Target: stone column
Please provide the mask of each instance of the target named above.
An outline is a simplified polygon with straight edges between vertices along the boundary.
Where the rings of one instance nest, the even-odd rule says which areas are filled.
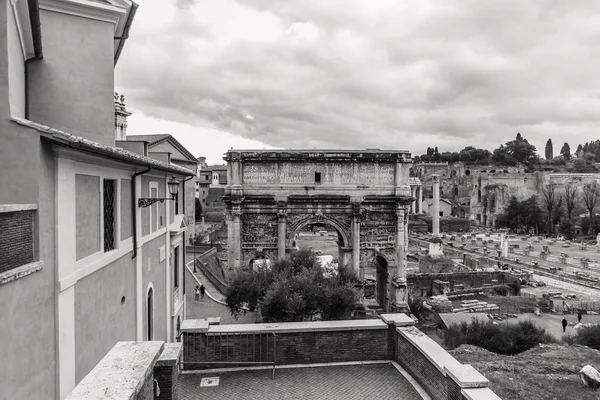
[[[405,232],[406,226],[405,222],[407,219],[406,214],[406,210],[401,206],[397,206],[399,207],[396,211],[397,218],[396,233],[397,238],[395,246],[396,266],[394,276],[396,278],[401,278],[405,276],[404,262],[405,258],[405,241],[406,237]]]
[[[419,191],[418,204],[418,210],[419,214],[423,214],[423,187],[422,185],[418,187]]]
[[[396,265],[393,278],[392,279],[392,288],[394,291],[394,307],[396,311],[404,312],[408,310],[407,301],[406,274],[406,247],[408,236],[407,232],[408,220],[407,209],[403,205],[398,205],[396,212],[397,217],[396,236],[396,250],[395,254],[396,258]]]
[[[233,268],[237,270],[241,267],[241,217],[242,213],[240,204],[234,204],[232,211],[232,245],[231,253],[233,257]]]
[[[360,281],[364,283],[364,265],[360,265],[360,210],[358,210],[353,214],[352,227],[352,266],[354,272],[358,273]]]
[[[287,214],[284,208],[278,211],[278,260],[283,260],[286,256],[286,220]]]
[[[433,227],[432,232],[434,236],[438,236],[440,232],[439,229],[439,207],[440,197],[439,176],[433,174],[433,196],[432,217],[432,221]]]
[[[416,192],[417,188],[416,186],[412,186],[411,189],[411,195],[413,198],[413,199],[410,205],[410,213],[416,213]]]

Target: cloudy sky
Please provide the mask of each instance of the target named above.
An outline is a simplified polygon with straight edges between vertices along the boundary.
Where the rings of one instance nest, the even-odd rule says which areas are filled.
[[[588,0],[259,0],[138,0],[140,6],[123,53],[116,68],[116,90],[125,94],[129,109],[135,113],[129,120],[128,133],[171,133],[197,156],[205,155],[210,163],[222,163],[222,153],[230,148],[361,148],[408,149],[415,155],[424,153],[428,146],[438,146],[441,151],[457,151],[469,145],[492,149],[521,133],[542,152],[547,138],[552,138],[556,154],[566,140],[574,148],[579,143],[600,138],[600,1]]]

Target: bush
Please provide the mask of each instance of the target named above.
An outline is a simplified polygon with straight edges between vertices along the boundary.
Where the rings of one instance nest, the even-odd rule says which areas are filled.
[[[521,283],[519,280],[515,280],[509,284],[508,285],[511,290],[513,295],[518,296],[520,295],[521,291]]]
[[[493,293],[496,295],[502,296],[506,296],[511,292],[511,288],[509,286],[505,285],[498,285],[493,288]]]
[[[600,326],[596,325],[597,326],[586,327],[580,328],[574,338],[574,342],[581,345],[587,346],[594,349],[600,350]]]
[[[308,250],[293,252],[289,259],[276,262],[271,268],[261,268],[239,274],[233,281],[226,295],[227,306],[232,314],[236,317],[245,312],[244,304],[251,310],[258,308],[262,317],[265,322],[280,322],[303,321],[318,319],[334,320],[349,318],[354,308],[358,292],[355,287],[359,279],[350,267],[338,266],[334,273],[324,275],[324,270],[313,252]]]
[[[452,325],[448,328],[445,340],[445,345],[451,348],[457,347],[463,344],[468,344],[477,346],[498,354],[513,355],[518,354],[534,347],[540,343],[551,343],[555,341],[553,337],[546,333],[545,329],[538,327],[529,321],[520,321],[515,324],[510,324],[496,325],[489,321],[483,322],[475,319],[470,323],[464,322],[461,324]]]

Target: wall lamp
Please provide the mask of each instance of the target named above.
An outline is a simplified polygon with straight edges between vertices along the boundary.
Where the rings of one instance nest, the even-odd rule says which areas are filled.
[[[153,204],[160,201],[161,203],[167,200],[172,200],[178,195],[179,187],[179,181],[173,176],[171,180],[167,182],[168,188],[172,198],[138,198],[138,207],[143,208],[148,207]]]

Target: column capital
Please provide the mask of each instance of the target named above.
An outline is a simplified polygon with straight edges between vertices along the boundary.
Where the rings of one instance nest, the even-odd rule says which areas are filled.
[[[285,221],[285,220],[287,217],[287,210],[284,208],[280,208],[279,210],[278,208],[277,214],[279,221]]]

